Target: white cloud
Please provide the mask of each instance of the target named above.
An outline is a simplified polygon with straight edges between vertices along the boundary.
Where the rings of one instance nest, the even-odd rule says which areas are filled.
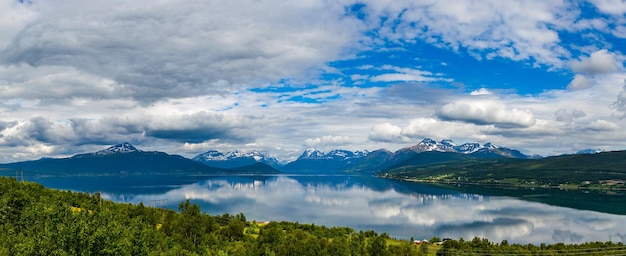
[[[309,138],[305,140],[305,144],[309,147],[320,146],[340,146],[352,143],[350,137],[346,136],[340,136],[326,135],[326,136],[314,138]]]
[[[402,134],[402,128],[396,126],[389,123],[384,123],[380,124],[377,124],[372,127],[368,137],[373,141],[386,142],[401,143],[408,142],[409,138],[403,135]]]
[[[604,120],[596,120],[585,126],[584,127],[585,129],[598,132],[603,131],[614,131],[620,129],[620,127],[618,124]]]
[[[6,47],[12,40],[16,33],[17,33],[27,25],[31,20],[36,18],[37,15],[33,12],[26,6],[17,1],[5,0],[0,2],[0,50]]]
[[[533,59],[542,64],[557,66],[564,66],[561,58],[569,56],[568,51],[560,45],[559,36],[556,29],[563,29],[577,18],[568,8],[568,3],[563,1],[475,1],[431,0],[425,1],[413,2],[407,5],[396,2],[387,2],[375,1],[369,2],[368,6],[373,14],[370,23],[374,26],[378,24],[378,16],[384,16],[388,18],[379,31],[381,36],[394,40],[409,40],[422,39],[437,45],[454,49],[466,48],[472,53],[478,56],[489,57],[496,56],[514,60],[526,60]]]
[[[573,80],[568,84],[567,88],[571,90],[580,90],[589,88],[593,86],[593,82],[585,76],[580,74],[576,74]]]
[[[581,118],[586,116],[586,114],[583,110],[574,109],[570,111],[565,109],[558,109],[554,114],[557,122],[558,121],[567,121],[571,122],[575,119]]]
[[[402,134],[408,137],[414,138],[416,140],[420,140],[423,138],[430,138],[438,140],[447,139],[467,139],[475,136],[478,130],[474,125],[466,123],[442,121],[431,118],[417,118],[410,121],[408,125],[402,129]]]
[[[605,13],[616,15],[620,15],[626,13],[626,1],[622,0],[591,0],[592,3],[601,11]]]
[[[193,96],[228,92],[245,84],[260,84],[276,82],[281,79],[292,78],[296,81],[308,78],[326,65],[327,60],[340,57],[344,49],[350,48],[355,39],[361,38],[355,19],[343,16],[344,10],[341,4],[325,4],[314,1],[306,2],[251,2],[243,1],[194,2],[166,1],[147,4],[140,2],[105,2],[94,4],[58,2],[35,2],[28,8],[37,13],[36,18],[23,18],[30,22],[11,38],[10,42],[0,55],[0,62],[19,68],[16,72],[33,72],[32,69],[55,69],[69,70],[82,76],[112,81],[112,85],[123,86],[123,93],[143,102],[151,102],[165,98]],[[45,81],[52,87],[62,86],[78,90],[92,87],[91,83],[74,79],[68,86],[65,82],[68,77],[52,78]],[[12,93],[26,93],[25,98],[29,95],[26,89]],[[6,80],[10,85],[19,81]],[[34,82],[39,80],[27,79]]]
[[[576,61],[572,62],[571,65],[572,70],[576,72],[591,74],[603,74],[608,73],[615,72],[621,69],[622,65],[616,61],[615,55],[609,52],[605,49],[603,49],[592,53],[589,58]]]
[[[616,114],[621,117],[621,118],[626,117],[626,78],[623,83],[624,85],[623,90],[618,94],[617,99],[613,104],[613,106],[616,110]]]
[[[491,141],[504,146],[524,148],[534,153],[561,153],[575,147],[595,147],[622,149],[626,136],[612,129],[625,126],[626,100],[622,54],[602,38],[625,29],[620,7],[614,9],[615,16],[582,17],[578,5],[567,1],[460,1],[437,0],[415,1],[365,1],[365,20],[361,21],[345,13],[345,7],[355,1],[220,1],[204,2],[163,0],[158,2],[128,1],[101,2],[35,1],[31,4],[21,4],[17,1],[0,1],[0,146],[0,161],[56,156],[88,151],[106,144],[130,141],[145,147],[175,153],[195,154],[207,149],[245,150],[251,148],[266,150],[282,159],[298,156],[306,145],[349,148],[356,150],[385,148],[394,150],[428,137],[461,141]],[[385,52],[384,43],[394,44],[394,51],[404,50],[418,52],[422,49],[402,49],[404,43],[414,41],[452,50],[447,53],[474,56],[484,62],[501,57],[511,64],[545,65],[566,75],[568,67],[578,73],[565,90],[549,90],[533,95],[512,95],[513,88],[481,88],[468,93],[460,85],[474,79],[441,72],[464,68],[453,59],[430,59],[426,56],[414,56],[420,61],[399,63],[391,59],[370,64],[359,54],[365,51]],[[333,76],[344,72],[326,65],[346,60],[351,63],[353,87],[347,87],[348,82]],[[597,45],[566,45],[561,32],[598,39]],[[368,81],[399,82],[389,87],[371,87]],[[604,1],[595,1],[601,11],[609,13]],[[588,57],[578,57],[579,52],[591,53]]]
[[[384,65],[380,70],[387,70],[396,72],[394,73],[388,73],[374,76],[369,79],[373,82],[421,82],[441,80],[451,81],[450,79],[446,79],[433,74],[431,72],[414,69],[397,67],[392,66],[388,65]]]
[[[464,100],[462,101],[452,102],[445,105],[438,111],[438,117],[444,120],[455,121],[461,121],[481,125],[492,125],[503,128],[514,127],[529,127],[535,124],[535,119],[533,113],[527,110],[522,110],[515,108],[509,110],[504,103],[494,100]]]
[[[490,95],[493,93],[491,92],[485,88],[481,88],[478,90],[473,91],[469,94],[473,96],[482,95]]]
[[[20,64],[11,66],[0,66],[0,88],[2,91],[0,98],[5,99],[67,99],[80,97],[87,98],[97,98],[102,99],[121,98],[133,96],[132,92],[123,86],[110,79],[91,74],[77,69],[75,67],[51,66],[34,67],[26,64]]]

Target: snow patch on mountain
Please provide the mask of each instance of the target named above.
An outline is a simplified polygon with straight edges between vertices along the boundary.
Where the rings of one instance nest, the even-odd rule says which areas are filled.
[[[430,151],[450,152],[466,154],[483,153],[489,153],[501,155],[506,157],[525,158],[531,158],[531,156],[527,156],[516,150],[498,146],[492,143],[486,143],[482,145],[478,143],[466,143],[459,146],[450,139],[443,140],[439,142],[429,138],[425,138],[419,144],[399,150],[399,152],[403,152],[412,151],[418,153]]]
[[[301,159],[324,160],[322,159],[331,160],[346,160],[358,158],[362,158],[368,155],[370,151],[359,151],[337,150],[333,150],[325,153],[314,148],[309,148],[303,152],[303,154],[297,159]]]
[[[281,165],[275,158],[255,150],[247,152],[235,151],[223,153],[217,150],[210,150],[200,154],[192,158],[192,160],[202,162],[211,166],[229,168],[233,168],[251,164],[256,163],[254,162],[264,163],[276,168]]]
[[[99,151],[94,154],[99,155],[109,155],[119,153],[142,152],[131,144],[127,142],[125,142],[120,144],[112,146],[106,149],[102,150]]]
[[[582,149],[578,151],[577,150],[576,154],[596,154],[600,153],[605,152],[604,150],[600,149]]]
[[[307,148],[299,158],[300,159],[328,159],[325,154],[325,153],[314,148]]]

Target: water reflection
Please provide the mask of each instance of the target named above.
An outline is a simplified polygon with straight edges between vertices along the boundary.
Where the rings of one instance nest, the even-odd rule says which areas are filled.
[[[201,205],[202,209],[210,214],[237,213],[242,212],[250,219],[260,221],[283,220],[332,226],[349,226],[359,230],[374,230],[380,233],[386,232],[395,237],[406,239],[410,237],[429,238],[433,236],[470,239],[476,236],[499,242],[506,239],[510,242],[535,244],[563,242],[568,243],[578,243],[590,241],[626,241],[626,216],[578,210],[524,201],[508,197],[491,197],[456,192],[423,185],[391,181],[368,177],[347,176],[327,177],[291,176],[272,177],[211,177],[195,183],[155,188],[154,193],[137,193],[133,191],[101,191],[103,197],[118,201],[149,204],[159,199],[167,199],[168,207],[175,208],[179,202],[189,199]]]

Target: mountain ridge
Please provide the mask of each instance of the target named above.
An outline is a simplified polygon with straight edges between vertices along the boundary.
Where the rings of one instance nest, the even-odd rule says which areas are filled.
[[[233,151],[223,153],[214,149],[198,154],[191,159],[156,151],[143,151],[135,147],[130,142],[124,142],[96,152],[74,155],[69,159],[89,159],[103,161],[101,158],[107,157],[116,158],[120,161],[132,162],[139,158],[151,160],[168,158],[171,160],[175,158],[182,162],[189,160],[195,163],[179,163],[183,166],[190,167],[198,163],[213,169],[207,172],[223,172],[227,169],[235,172],[236,169],[250,171],[250,167],[259,163],[264,164],[274,169],[273,174],[279,171],[296,172],[319,172],[323,173],[334,172],[365,173],[373,173],[385,170],[395,166],[433,163],[448,160],[476,158],[514,158],[529,159],[535,157],[526,155],[517,150],[497,146],[491,143],[480,144],[475,142],[458,145],[450,139],[436,141],[429,138],[425,138],[417,144],[400,149],[394,152],[384,149],[372,151],[354,151],[339,149],[330,150],[326,153],[314,148],[308,148],[295,160],[282,165],[276,158],[256,150],[248,151]],[[50,158],[40,159],[40,160],[20,162],[11,164],[1,164],[0,167],[15,166],[32,166],[43,163],[55,170],[61,171],[59,167],[51,166],[50,162],[58,162],[69,161]],[[420,154],[425,152],[440,152],[446,154]],[[112,164],[102,163],[110,168],[114,168]],[[461,157],[454,154],[462,154],[472,157]],[[267,171],[272,169],[263,167],[258,169]],[[97,170],[102,170],[103,167],[93,166]],[[145,171],[139,165],[133,165]],[[176,167],[170,165],[170,169]],[[76,165],[73,169],[79,169]],[[156,170],[162,170],[155,166]],[[84,162],[88,166],[92,165]]]
[[[626,151],[608,151],[594,154],[579,154],[554,156],[538,159],[519,159],[511,158],[489,159],[481,159],[470,161],[446,162],[441,164],[421,165],[408,165],[395,167],[379,173],[379,176],[404,179],[422,179],[431,181],[454,182],[460,181],[484,184],[496,184],[501,185],[511,181],[513,185],[525,184],[546,185],[577,184],[584,185],[583,183],[600,185],[607,180],[612,180],[617,183],[626,181]]]
[[[0,164],[0,171],[12,171],[19,170],[26,171],[33,175],[65,175],[69,176],[78,175],[100,175],[104,176],[117,175],[150,175],[173,174],[234,174],[241,170],[247,173],[254,173],[254,169],[244,168],[237,170],[211,167],[179,155],[171,155],[163,152],[155,151],[143,151],[136,148],[129,143],[125,142],[96,152],[80,154],[65,158],[44,158],[37,160],[25,161],[12,163]],[[279,173],[273,167],[256,167],[264,173]]]
[[[277,169],[282,165],[273,157],[255,150],[248,152],[242,152],[235,150],[235,151],[223,153],[217,150],[210,150],[199,154],[190,159],[212,167],[223,168],[238,168],[258,163],[262,163]]]

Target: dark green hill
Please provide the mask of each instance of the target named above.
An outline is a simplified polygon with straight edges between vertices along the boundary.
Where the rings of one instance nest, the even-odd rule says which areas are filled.
[[[471,159],[448,162],[443,162],[427,165],[402,165],[388,170],[380,175],[398,178],[436,179],[445,180],[453,179],[474,182],[504,182],[508,179],[515,183],[531,183],[536,182],[544,184],[587,183],[602,183],[608,180],[626,180],[626,151],[615,151],[595,154],[573,155],[558,156],[539,159]]]
[[[393,155],[394,153],[387,150],[382,149],[373,151],[353,165],[346,171],[350,172],[373,173],[385,169],[389,166],[390,162],[389,160]]]
[[[249,174],[275,174],[282,173],[268,164],[258,162],[253,164],[236,168],[230,169],[229,169],[232,173]]]
[[[38,160],[12,163],[6,164],[0,164],[0,171],[13,172],[17,170],[26,172],[30,175],[119,175],[170,174],[174,173],[197,174],[205,174],[228,173],[229,170],[214,168],[177,155],[171,155],[161,152],[150,152],[137,151],[133,152],[120,153],[101,155],[103,154],[82,154],[74,156],[70,158],[62,158],[56,159],[50,158],[46,158]]]
[[[425,151],[427,152],[418,153],[411,157],[401,162],[396,164],[388,169],[404,168],[426,166],[450,162],[467,161],[472,160],[484,159],[488,157],[476,156],[471,154],[467,154],[450,152],[430,151]],[[501,155],[496,158],[503,158]],[[489,157],[490,159],[497,157]]]

